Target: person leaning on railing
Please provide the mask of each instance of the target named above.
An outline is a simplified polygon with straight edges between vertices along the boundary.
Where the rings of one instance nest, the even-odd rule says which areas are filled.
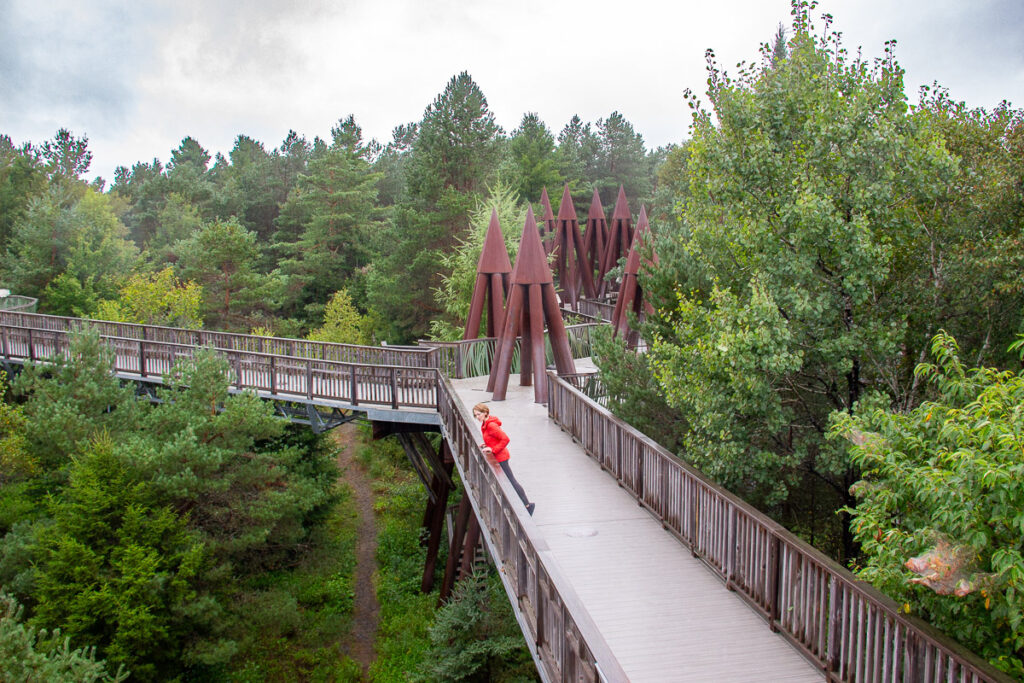
[[[481,447],[486,454],[491,454],[502,469],[529,513],[532,517],[535,507],[535,503],[529,502],[524,490],[513,475],[508,462],[510,455],[507,446],[510,440],[506,433],[501,428],[501,422],[497,417],[489,415],[489,407],[482,403],[479,403],[473,407],[474,418],[481,423],[481,430],[484,442]]]

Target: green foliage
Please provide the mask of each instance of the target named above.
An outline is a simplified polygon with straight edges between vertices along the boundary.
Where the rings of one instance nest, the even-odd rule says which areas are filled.
[[[177,255],[175,251],[175,244],[180,241],[189,239],[193,234],[201,229],[203,223],[201,213],[196,206],[180,194],[172,192],[168,195],[164,204],[158,213],[155,233],[147,246],[152,256],[161,262],[177,261]]]
[[[351,626],[357,520],[350,491],[345,487],[338,493],[337,502],[325,519],[325,523],[314,530],[309,541],[309,550],[301,556],[294,568],[276,570],[252,576],[241,584],[230,608],[237,618],[232,630],[239,646],[232,673],[233,680],[258,682],[270,680],[361,681],[361,668],[352,659],[338,656],[337,643],[345,638]]]
[[[453,251],[468,227],[468,215],[495,172],[500,158],[503,137],[480,89],[466,72],[451,79],[445,89],[426,110],[407,156],[401,164],[405,180],[405,190],[376,246],[378,256],[367,273],[367,293],[369,306],[378,311],[390,327],[388,334],[391,341],[406,342],[426,334],[430,321],[440,312],[434,304],[432,290],[440,286],[442,273],[438,266],[443,255]]]
[[[268,313],[275,308],[281,283],[276,274],[262,275],[256,268],[259,252],[256,234],[247,230],[234,218],[224,221],[213,221],[187,240],[176,245],[179,260],[175,269],[179,278],[192,281],[201,286],[203,296],[201,308],[203,320],[213,329],[238,329],[247,330],[254,326]]]
[[[813,490],[828,519],[835,508],[851,504],[848,487],[856,475],[844,452],[823,437],[832,411],[851,411],[866,391],[911,384],[902,372],[901,344],[907,329],[902,266],[922,229],[913,208],[940,197],[956,166],[933,129],[907,113],[900,69],[891,52],[873,64],[847,55],[836,32],[815,36],[806,3],[795,2],[793,32],[785,61],[743,66],[735,81],[717,67],[709,54],[709,96],[715,112],[704,111],[694,99],[693,139],[688,146],[690,195],[668,240],[675,243],[661,254],[663,275],[652,276],[662,295],[674,285],[676,302],[662,298],[660,316],[643,335],[652,342],[651,363],[667,400],[689,425],[685,455],[722,482],[762,505],[781,506],[795,489]],[[848,537],[838,553],[854,551]]]
[[[67,180],[76,180],[87,171],[91,163],[92,153],[88,151],[88,137],[76,138],[72,132],[64,128],[59,128],[52,141],[45,141],[38,149],[48,175],[52,178],[61,178]]]
[[[530,653],[526,647],[498,575],[491,571],[482,570],[461,578],[456,584],[449,600],[438,612],[430,631],[431,647],[422,665],[412,680],[427,683],[434,681],[526,681],[538,680]]]
[[[156,406],[134,400],[130,387],[122,389],[109,372],[109,354],[95,333],[86,332],[73,339],[72,358],[42,369],[27,367],[17,386],[27,394],[24,421],[10,413],[11,445],[21,431],[34,468],[2,488],[4,537],[0,541],[0,582],[28,599],[36,626],[63,629],[76,645],[93,645],[108,661],[128,665],[139,680],[164,679],[188,672],[199,677],[229,670],[240,646],[255,648],[243,625],[253,614],[233,609],[240,604],[257,606],[269,623],[286,625],[289,608],[333,639],[346,628],[351,596],[348,540],[319,565],[304,554],[309,548],[330,549],[332,541],[321,530],[335,501],[336,466],[320,439],[303,430],[287,430],[268,405],[251,394],[229,395],[230,371],[224,359],[203,351],[168,375]],[[256,588],[239,593],[238,582],[275,571],[289,587],[275,593]],[[311,642],[281,647],[281,656],[308,660]],[[316,574],[303,580],[284,567],[299,565]],[[302,665],[297,671],[314,671],[319,667]]]
[[[138,418],[138,406],[131,387],[121,385],[111,373],[113,353],[102,341],[94,329],[71,334],[69,359],[55,357],[49,365],[27,365],[13,384],[14,391],[28,395],[23,407],[25,440],[30,451],[46,472],[61,468],[73,457],[89,446],[97,435],[105,431],[118,431],[118,425],[133,424]]]
[[[25,429],[26,419],[20,407],[9,403],[5,400],[8,390],[7,375],[6,371],[0,371],[0,488],[9,482],[24,479],[38,473],[39,467],[38,461],[28,449],[25,437]]]
[[[42,194],[46,187],[45,175],[28,144],[16,149],[8,135],[0,135],[0,250],[5,250],[15,225],[24,220],[29,202],[34,197]]]
[[[623,186],[628,198],[633,202],[635,212],[638,203],[647,203],[651,194],[652,169],[647,157],[642,136],[635,131],[631,123],[618,111],[612,113],[605,119],[598,119],[596,126],[596,134],[599,142],[595,168],[590,183],[597,187],[605,207],[614,205],[619,185]]]
[[[377,658],[370,668],[370,678],[375,681],[406,681],[421,663],[429,647],[428,630],[432,621],[437,599],[436,594],[421,594],[420,589],[425,553],[420,541],[422,514],[426,499],[422,486],[407,465],[403,451],[393,439],[368,443],[359,454],[374,481],[375,502],[374,506],[378,527],[377,574],[375,580],[377,598],[380,604],[380,619],[375,647]]]
[[[42,293],[43,308],[47,314],[65,316],[89,318],[95,317],[98,305],[98,296],[93,286],[92,278],[88,278],[84,283],[66,271],[56,276],[45,288]]]
[[[23,219],[15,223],[3,265],[8,283],[21,294],[38,297],[57,276],[65,272],[84,288],[92,286],[99,295],[113,295],[123,275],[131,270],[138,258],[137,250],[127,238],[127,230],[115,215],[109,198],[92,190],[55,184],[51,185],[48,192],[29,201]]]
[[[46,681],[52,683],[116,683],[127,679],[129,673],[120,668],[114,675],[109,674],[105,662],[96,660],[93,649],[71,649],[68,638],[62,638],[59,629],[52,633],[27,626],[23,623],[23,608],[9,595],[0,592],[0,680],[11,681]]]
[[[638,353],[628,348],[621,338],[613,337],[610,325],[593,330],[593,356],[601,371],[600,376],[608,401],[607,406],[612,412],[640,431],[671,451],[689,455],[682,445],[687,425],[681,420],[680,412],[670,407],[665,398],[650,366],[648,354]]]
[[[862,411],[858,416],[841,416],[832,427],[831,437],[850,439],[853,458],[864,474],[856,485],[857,507],[851,510],[853,531],[863,550],[859,575],[996,665],[1018,677],[1024,675],[1024,493],[1020,483],[1024,477],[1024,441],[1021,434],[1021,407],[1024,403],[1024,376],[988,368],[967,369],[961,362],[956,341],[942,333],[931,344],[935,364],[920,364],[915,371],[933,393],[933,399],[904,414],[879,407]],[[939,555],[927,571],[915,573],[905,565],[912,558],[930,551]]]
[[[923,359],[931,338],[941,327],[957,338],[965,356],[978,365],[1015,366],[1017,361],[1005,350],[1018,332],[1024,331],[1024,289],[1019,274],[1024,266],[1024,195],[1021,191],[1021,179],[1024,175],[1024,109],[1012,109],[1005,102],[990,111],[968,108],[963,102],[953,102],[942,88],[924,89],[916,117],[941,135],[946,148],[959,160],[956,171],[940,200],[917,208],[920,221],[926,225],[912,251],[904,256],[908,278],[902,290],[907,293],[910,331],[907,352],[910,358]]]
[[[198,585],[207,554],[201,541],[170,508],[157,506],[150,488],[133,480],[114,453],[113,443],[108,438],[98,440],[71,465],[69,485],[51,507],[52,523],[43,529],[38,539],[35,598],[37,602],[32,624],[50,628],[60,627],[76,643],[100,647],[108,661],[131,669],[137,680],[153,680],[180,669],[182,656],[190,640],[202,633],[204,623],[213,618],[212,601],[203,596]]]
[[[584,123],[578,115],[573,115],[569,122],[563,127],[558,137],[558,145],[555,155],[559,173],[569,184],[574,200],[589,201],[589,194],[592,190],[590,183],[596,172],[597,159],[600,142],[592,130],[590,123]]]
[[[279,239],[289,234],[295,240],[280,246],[290,257],[282,263],[282,269],[292,277],[289,286],[298,307],[320,304],[335,292],[344,288],[345,283],[368,262],[370,238],[380,227],[375,201],[380,175],[372,172],[360,129],[351,115],[332,129],[332,145],[314,153],[309,162],[307,173],[298,175],[297,184],[282,207],[277,223],[282,229],[278,234]]]
[[[202,328],[202,320],[200,316],[200,304],[202,300],[202,288],[194,282],[182,282],[176,278],[170,266],[154,274],[135,274],[130,277],[120,290],[120,299],[100,302],[96,312],[97,319],[143,324],[190,328]]]
[[[369,336],[366,323],[355,308],[346,290],[342,289],[335,293],[326,306],[323,326],[312,331],[307,338],[313,341],[317,341],[350,344],[364,344],[369,342]]]
[[[542,191],[545,187],[553,189],[561,187],[563,180],[558,171],[555,153],[555,140],[550,131],[534,111],[524,115],[519,127],[513,131],[508,142],[508,152],[514,169],[513,188],[519,196],[531,201],[539,201]]]

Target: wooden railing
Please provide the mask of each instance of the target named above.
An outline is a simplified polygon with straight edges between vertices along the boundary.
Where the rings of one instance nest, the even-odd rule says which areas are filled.
[[[530,640],[544,670],[545,679],[550,681],[625,682],[627,677],[569,582],[560,571],[554,556],[529,516],[518,514],[513,505],[521,507],[518,496],[500,470],[486,459],[480,448],[467,410],[456,397],[450,382],[443,378],[437,395],[442,429],[451,449],[461,478],[468,492],[491,555],[499,565],[501,578],[510,597],[517,606],[525,636]]]
[[[579,312],[600,321],[610,322],[614,312],[615,306],[615,302],[610,302],[588,299],[581,299],[577,304]]]
[[[233,386],[238,390],[250,389],[270,398],[306,402],[337,402],[353,406],[378,405],[393,408],[422,408],[436,410],[439,373],[436,368],[354,363],[218,347],[214,350],[227,360],[233,372]],[[161,380],[179,360],[190,358],[198,351],[209,346],[106,335],[100,337],[114,352],[114,372],[121,376],[152,382]],[[9,361],[36,362],[69,355],[71,329],[48,329],[14,326],[0,316],[0,354]]]
[[[96,329],[102,336],[158,342],[165,342],[189,346],[209,346],[222,350],[239,351],[369,365],[387,365],[428,368],[437,366],[436,350],[426,347],[365,346],[230,333],[224,332],[94,320],[0,310],[0,324],[39,330],[62,331],[76,330],[86,326]]]
[[[497,340],[493,337],[466,340],[445,341],[420,340],[419,345],[437,350],[437,366],[446,376],[456,379],[489,374]],[[571,350],[574,359],[591,356],[592,333],[597,323],[581,323],[565,327]],[[518,372],[519,340],[517,339],[513,351],[514,357],[512,370],[513,374]],[[547,362],[553,362],[553,355],[547,342],[546,354]]]
[[[36,298],[17,295],[8,295],[0,298],[0,309],[10,311],[17,311],[34,312],[38,304],[38,300]]]
[[[582,446],[589,457],[593,458],[723,580],[727,587],[743,596],[768,622],[772,629],[780,632],[834,681],[958,682],[1007,681],[1011,679],[922,621],[903,615],[895,603],[743,501],[723,489],[550,372],[549,415]]]

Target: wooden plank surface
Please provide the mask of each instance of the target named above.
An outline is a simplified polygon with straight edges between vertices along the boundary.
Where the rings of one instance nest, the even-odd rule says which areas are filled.
[[[534,518],[563,570],[632,681],[820,681],[825,677],[788,643],[719,580],[574,443],[570,437],[548,420],[546,406],[533,403],[533,387],[520,387],[514,378],[504,401],[492,402],[485,389],[486,377],[453,381],[461,400],[470,409],[476,402],[486,402],[512,440],[509,445],[513,472],[537,507]]]

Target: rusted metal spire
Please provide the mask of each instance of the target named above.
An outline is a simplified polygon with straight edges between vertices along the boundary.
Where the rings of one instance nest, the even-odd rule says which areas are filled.
[[[586,229],[583,236],[586,255],[591,271],[599,270],[603,259],[604,250],[608,235],[607,221],[597,188],[595,186],[588,214]]]
[[[478,337],[482,315],[487,301],[487,337],[500,336],[504,320],[504,310],[505,296],[508,290],[511,266],[496,211],[492,208],[492,214],[483,245],[477,268],[477,275],[463,339],[473,339]]]
[[[551,206],[546,186],[542,190],[540,201],[543,209],[542,223],[540,226],[540,233],[545,253],[550,254],[553,248],[555,242],[556,222]]]
[[[528,208],[523,234],[512,275],[504,326],[493,358],[487,390],[493,392],[493,400],[505,400],[516,336],[521,335],[520,355],[521,375],[520,386],[534,385],[535,403],[546,403],[548,394],[545,367],[544,327],[546,323],[557,370],[561,373],[572,373],[575,369],[554,288],[552,275],[545,259],[532,209]]]
[[[577,216],[569,189],[568,183],[565,183],[557,221],[557,250],[555,260],[559,286],[563,294],[563,301],[573,308],[577,306],[581,282],[586,296],[593,298],[596,294],[592,272],[586,266],[586,258],[582,235],[580,234]]]
[[[653,313],[653,307],[644,298],[638,279],[642,258],[646,267],[659,263],[657,254],[652,252],[650,260],[641,255],[651,234],[645,208],[641,207],[636,229],[625,265],[622,284],[612,318],[613,334],[622,336],[632,344],[636,342],[637,333],[629,329],[628,311],[632,310],[639,320],[644,315]]]
[[[615,267],[620,257],[627,255],[632,239],[632,226],[628,202],[625,195],[623,185],[620,186],[608,238],[605,247],[605,253],[601,265],[599,295],[603,296],[608,292],[617,289],[617,283],[608,283],[604,278],[610,270]]]

